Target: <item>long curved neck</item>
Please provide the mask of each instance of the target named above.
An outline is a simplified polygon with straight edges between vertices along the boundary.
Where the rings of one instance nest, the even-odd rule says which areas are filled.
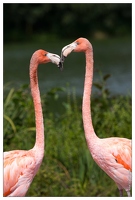
[[[86,57],[86,70],[85,75],[84,88],[83,99],[82,108],[83,122],[85,134],[86,139],[88,147],[91,148],[91,147],[94,142],[93,139],[94,141],[97,137],[94,131],[93,125],[92,123],[91,110],[91,106],[90,108],[91,100],[90,102],[92,88],[93,74],[93,52],[92,48],[88,48],[85,53]]]
[[[41,104],[40,93],[38,83],[38,78],[37,73],[38,63],[37,63],[32,59],[30,63],[30,80],[31,92],[33,100],[35,113],[36,132],[36,140],[34,148],[38,154],[40,153],[41,158],[43,157],[44,153],[44,128],[43,119],[42,108]]]

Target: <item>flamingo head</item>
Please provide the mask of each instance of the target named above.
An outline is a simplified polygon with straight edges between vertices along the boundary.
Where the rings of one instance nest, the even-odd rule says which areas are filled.
[[[92,51],[92,46],[90,42],[85,38],[78,38],[78,39],[71,43],[72,44],[67,45],[64,47],[63,48],[61,52],[61,63],[63,63],[65,58],[73,51],[76,52],[85,52],[88,50],[86,49],[91,49]]]
[[[61,60],[59,55],[47,52],[47,51],[41,49],[36,51],[35,51],[31,59],[31,62],[34,62],[32,61],[39,63],[37,64],[41,64],[51,62],[57,65],[59,69],[60,68],[62,71],[62,65]]]

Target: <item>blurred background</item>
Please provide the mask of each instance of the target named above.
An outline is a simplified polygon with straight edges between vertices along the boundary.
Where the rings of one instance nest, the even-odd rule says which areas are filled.
[[[98,136],[101,137],[109,137],[114,136],[131,138],[131,106],[132,84],[132,3],[88,3],[72,3],[32,3],[3,3],[3,15],[4,39],[3,43],[4,79],[4,151],[8,151],[12,149],[27,149],[32,148],[35,140],[35,124],[33,106],[29,85],[29,64],[32,54],[38,49],[44,49],[52,53],[61,54],[61,49],[66,45],[81,37],[85,37],[90,41],[93,46],[94,54],[94,75],[92,95],[92,107],[93,123]],[[84,135],[81,113],[81,105],[83,93],[83,87],[85,68],[85,57],[83,53],[71,53],[65,61],[62,73],[54,64],[50,63],[41,66],[38,70],[39,83],[45,120],[46,151],[46,155],[38,174],[35,178],[27,195],[30,196],[118,196],[119,194],[114,183],[93,161],[88,151]]]
[[[122,37],[131,35],[131,12],[132,4],[123,3],[117,4],[113,3],[107,4],[66,4],[68,3],[62,4],[59,3],[55,4],[19,4],[13,3],[15,4],[4,4],[4,42],[17,42],[28,41],[34,39],[33,37],[37,34],[43,35],[44,38],[49,37],[56,39],[67,39],[65,38],[71,39],[76,38],[82,35],[85,37],[104,37],[109,36],[118,37]]]
[[[29,68],[29,61],[33,52],[38,49],[42,48],[60,55],[62,47],[80,37],[85,37],[89,39],[93,46],[94,52],[95,71],[94,78],[97,79],[99,75],[98,70],[100,70],[104,73],[110,73],[111,77],[108,81],[108,86],[111,91],[116,94],[126,94],[131,91],[131,26],[132,22],[131,18],[132,14],[132,4],[128,3],[124,4],[82,4],[66,4],[68,3],[63,4],[59,3],[55,4],[18,4],[15,3],[11,4],[4,4],[4,79],[4,83],[10,81],[15,84],[25,83],[29,81],[28,66]],[[61,86],[68,82],[77,89],[77,94],[82,94],[84,73],[84,55],[80,52],[79,60],[77,55],[71,55],[69,59],[65,62],[65,68],[62,74],[50,64],[50,67],[42,67],[39,71],[41,90],[46,87],[43,85],[46,84],[50,87],[56,84]],[[45,82],[46,75],[48,77]]]

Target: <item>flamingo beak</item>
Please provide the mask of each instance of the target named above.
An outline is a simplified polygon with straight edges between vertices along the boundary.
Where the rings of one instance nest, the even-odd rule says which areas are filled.
[[[60,70],[62,71],[63,67],[63,63],[61,63],[60,55],[59,57],[57,54],[49,53],[47,55],[51,62],[57,65]]]
[[[61,63],[63,64],[66,57],[76,48],[77,44],[78,43],[74,42],[70,44],[65,46],[65,47],[62,48],[61,55]]]
[[[60,61],[58,65],[58,67],[62,72],[63,68],[63,62]]]

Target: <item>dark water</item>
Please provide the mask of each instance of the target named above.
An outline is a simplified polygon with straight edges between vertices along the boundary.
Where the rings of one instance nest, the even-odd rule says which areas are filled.
[[[93,46],[94,54],[94,82],[100,82],[101,77],[106,74],[110,74],[111,76],[106,83],[106,87],[110,90],[111,94],[122,94],[126,95],[131,94],[132,90],[132,67],[131,48],[131,39],[129,38],[121,39],[112,39],[92,41],[91,42]],[[53,53],[59,54],[60,55],[62,47],[73,41],[66,42],[62,41],[61,43],[41,44],[30,44],[4,45],[4,85],[8,82],[12,82],[12,86],[18,86],[21,84],[29,84],[29,63],[32,53],[36,50],[41,48]],[[83,87],[85,68],[85,58],[84,53],[71,53],[66,60],[64,64],[64,70],[61,72],[54,64],[50,63],[43,65],[39,66],[38,72],[39,82],[41,93],[48,91],[51,87],[65,87],[68,83],[71,88],[75,88],[76,92],[79,96],[83,94]],[[93,92],[96,91],[94,86],[93,88]]]

